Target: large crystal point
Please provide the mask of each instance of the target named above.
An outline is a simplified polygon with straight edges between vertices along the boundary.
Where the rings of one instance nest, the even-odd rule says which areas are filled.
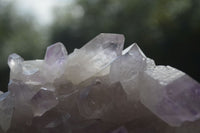
[[[115,51],[117,55],[121,55],[122,53],[123,48],[124,44],[124,40],[125,40],[123,35],[118,34],[102,33],[101,33],[82,47],[83,50],[89,51],[93,52],[91,51],[97,51],[101,49],[109,49]]]
[[[114,61],[111,66],[110,73],[110,79],[111,83],[114,83],[120,81],[127,94],[131,96],[130,98],[138,98],[138,94],[137,91],[139,90],[138,85],[140,78],[140,73],[145,70],[146,64],[146,57],[137,45],[138,44],[134,44],[132,45],[123,51],[123,55]]]
[[[85,45],[85,46],[78,50],[76,50],[71,54],[69,55],[66,67],[65,77],[69,80],[75,84],[78,84],[83,81],[89,78],[100,71],[106,67],[120,55],[121,55],[123,47],[124,41],[124,37],[123,35],[115,34],[100,34]]]
[[[142,85],[141,83],[142,88],[141,95],[141,100],[145,106],[146,106],[153,112],[158,116],[169,124],[173,126],[180,126],[183,122],[188,121],[194,121],[200,118],[200,85],[194,80],[188,76],[184,73],[176,69],[169,66],[165,67],[166,66],[157,66],[156,68],[151,71],[146,71],[144,74],[144,80]]]

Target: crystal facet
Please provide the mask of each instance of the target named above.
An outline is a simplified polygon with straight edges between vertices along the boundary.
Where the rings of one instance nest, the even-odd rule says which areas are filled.
[[[181,125],[183,121],[194,121],[200,118],[200,108],[199,104],[200,98],[200,85],[186,74],[176,69],[169,66],[157,66],[154,70],[150,71],[146,71],[144,74],[144,83],[142,88],[141,97],[141,101],[151,110],[162,119],[168,123],[173,126],[179,126]]]
[[[114,34],[102,33],[90,41],[80,49],[75,49],[74,52],[68,55],[67,51],[62,43],[55,43],[47,48],[44,60],[38,60],[24,61],[23,58],[16,54],[11,54],[8,59],[8,64],[10,68],[10,81],[8,87],[8,92],[4,93],[0,91],[0,133],[100,133],[180,133],[200,133],[200,84],[182,71],[169,66],[157,66],[153,60],[145,56],[136,43],[123,50],[124,42],[124,36],[119,34]]]
[[[78,84],[91,77],[106,67],[112,62],[121,54],[123,47],[124,41],[124,37],[123,35],[113,34],[100,34],[89,42],[79,50],[75,49],[75,51],[69,55],[65,70],[66,70],[64,75],[66,79],[67,79],[74,83],[74,84]]]
[[[67,52],[64,45],[61,43],[58,43],[54,44],[48,47],[46,52],[45,59],[44,58],[45,62],[49,65],[52,65],[56,63],[58,64],[62,64],[62,62],[66,60],[67,56]]]
[[[0,95],[0,119],[1,117],[0,122],[0,127],[3,129],[1,130],[7,131],[9,129],[11,122],[14,108],[12,99],[10,95],[10,92],[6,92],[6,93]]]

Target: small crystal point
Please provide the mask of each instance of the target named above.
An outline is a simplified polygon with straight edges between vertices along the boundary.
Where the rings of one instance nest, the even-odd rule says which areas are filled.
[[[66,60],[67,56],[67,54],[68,54],[66,49],[64,45],[62,43],[58,42],[59,43],[56,43],[48,47],[46,53],[45,58],[45,62],[50,65],[52,65],[56,63],[60,64],[61,63],[65,60]]]
[[[8,64],[12,72],[18,72],[20,68],[21,63],[25,60],[20,56],[19,55],[14,53],[15,54],[11,54],[8,58]]]
[[[132,48],[134,45],[133,43],[132,45],[131,45],[122,51],[122,55],[124,55],[128,53]]]
[[[128,52],[128,54],[129,54],[138,58],[142,58],[143,60],[148,57],[146,57],[146,56],[136,43],[134,43],[131,48]]]

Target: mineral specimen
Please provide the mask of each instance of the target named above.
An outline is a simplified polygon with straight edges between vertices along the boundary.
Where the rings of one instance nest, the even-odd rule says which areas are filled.
[[[80,49],[75,49],[74,52],[68,55],[67,51],[62,43],[58,43],[48,46],[44,60],[36,60],[26,61],[17,54],[11,54],[8,59],[8,64],[10,68],[10,80],[7,93],[0,92],[0,133],[100,133],[180,133],[200,133],[200,84],[196,81],[184,73],[170,66],[156,66],[153,60],[145,56],[136,43],[123,50],[124,40],[124,36],[119,34],[106,34],[104,33],[97,36]]]

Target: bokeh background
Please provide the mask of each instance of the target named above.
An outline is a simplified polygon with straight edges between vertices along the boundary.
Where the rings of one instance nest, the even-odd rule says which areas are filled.
[[[6,91],[9,77],[9,69],[7,65],[7,58],[10,54],[15,52],[23,57],[27,60],[43,58],[47,46],[56,42],[61,42],[65,44],[69,53],[72,52],[74,48],[79,48],[94,37],[100,33],[117,33],[124,34],[126,38],[125,47],[135,42],[139,45],[146,55],[155,60],[157,64],[169,65],[177,68],[185,72],[198,81],[200,81],[200,4],[200,0],[0,0],[0,88],[2,91]]]

